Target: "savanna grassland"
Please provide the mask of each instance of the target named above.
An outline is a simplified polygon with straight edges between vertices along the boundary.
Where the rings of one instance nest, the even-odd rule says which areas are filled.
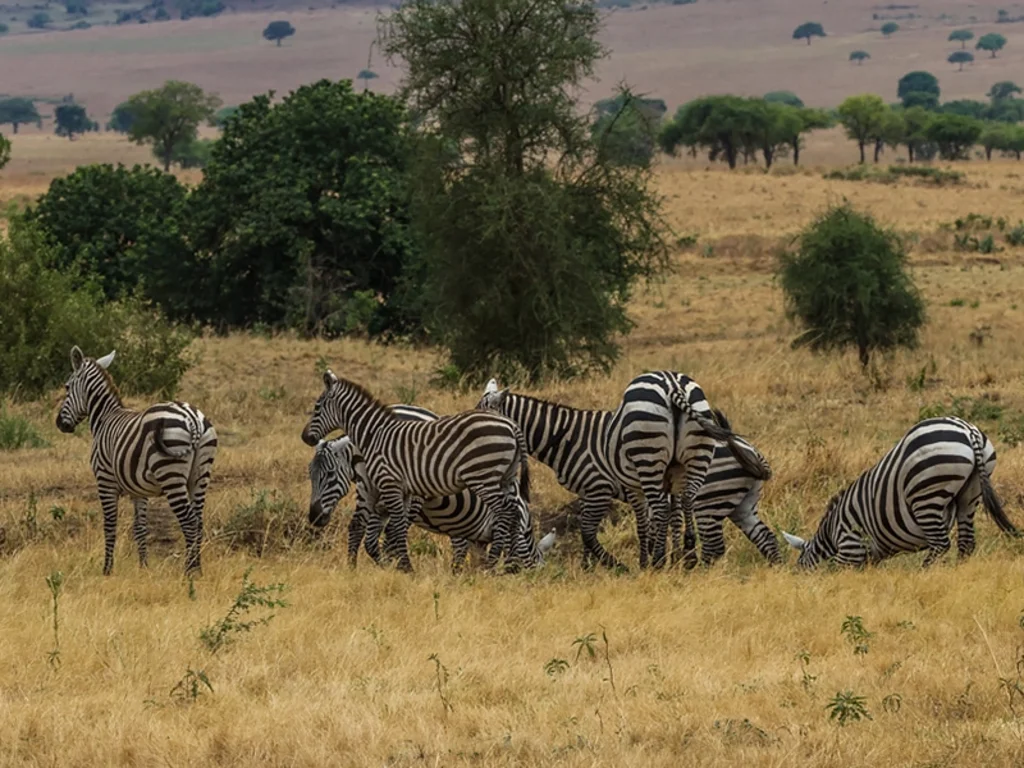
[[[387,402],[412,401],[446,414],[473,406],[481,393],[452,394],[431,384],[440,358],[406,348],[238,334],[199,340],[179,395],[207,412],[222,438],[207,507],[203,573],[191,586],[182,576],[182,540],[162,501],[152,504],[150,569],[140,571],[131,539],[130,505],[123,501],[114,575],[103,578],[99,506],[88,462],[89,435],[61,435],[53,424],[60,395],[8,408],[36,425],[45,446],[0,454],[0,765],[384,765],[1016,766],[1024,760],[1024,628],[1024,546],[999,538],[994,525],[979,511],[977,554],[959,566],[952,555],[925,573],[918,554],[867,570],[797,573],[791,564],[769,569],[730,525],[725,559],[707,571],[638,573],[634,526],[621,508],[601,538],[634,568],[627,575],[580,571],[578,534],[564,508],[573,499],[535,462],[533,507],[540,533],[554,525],[562,535],[543,569],[522,575],[450,574],[448,542],[414,531],[412,576],[374,567],[363,553],[353,573],[343,550],[351,495],[320,541],[305,532],[310,450],[298,437],[320,386],[320,364],[362,382]],[[807,535],[830,495],[879,458],[925,409],[961,410],[986,430],[1000,455],[993,481],[1012,518],[1024,526],[1024,357],[1024,249],[1008,245],[997,219],[1020,220],[1024,167],[1013,162],[959,163],[966,182],[953,186],[824,180],[820,167],[732,173],[677,163],[660,167],[657,181],[680,237],[672,276],[636,293],[631,310],[637,324],[612,375],[554,385],[536,393],[582,407],[614,407],[627,381],[646,368],[671,368],[689,373],[769,459],[776,475],[765,486],[760,512],[769,525]],[[920,349],[883,359],[865,376],[853,356],[823,358],[789,348],[794,335],[772,276],[772,252],[831,201],[845,197],[911,237],[913,273],[927,300],[929,320]],[[247,572],[256,585],[284,583],[287,606],[239,618],[275,616],[212,653],[199,634],[227,614]],[[19,136],[0,188],[5,199],[38,194],[58,168],[43,136]],[[971,212],[993,218],[970,235],[992,234],[1002,250],[986,254],[956,248],[954,220]],[[73,145],[91,158],[115,159],[143,151],[105,137],[86,137]],[[867,717],[838,726],[828,702],[845,691],[862,698]],[[47,575],[62,572],[56,639]],[[806,153],[826,157],[840,142],[825,134]],[[847,616],[859,616],[867,637],[840,632]]]

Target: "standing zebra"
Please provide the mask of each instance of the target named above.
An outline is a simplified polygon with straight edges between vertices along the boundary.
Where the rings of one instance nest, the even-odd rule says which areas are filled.
[[[833,496],[814,536],[808,542],[784,532],[785,539],[801,552],[797,563],[802,567],[813,567],[820,561],[832,559],[843,565],[860,565],[889,558],[899,553],[929,550],[922,564],[926,568],[950,549],[950,529],[956,521],[958,554],[962,560],[974,552],[974,512],[979,499],[1002,532],[1016,536],[1020,534],[1005,513],[990,481],[996,462],[995,448],[977,427],[956,417],[926,419],[913,426],[881,459],[844,490]]]
[[[700,386],[688,376],[672,371],[657,371],[641,374],[633,379],[624,392],[622,401],[612,417],[605,449],[622,474],[633,477],[641,489],[648,508],[650,535],[641,541],[641,563],[650,557],[656,568],[664,564],[671,511],[670,494],[680,494],[684,529],[683,559],[692,561],[696,547],[694,516],[694,502],[712,460],[716,444],[723,442],[729,446],[738,462],[756,479],[766,480],[771,477],[771,469],[760,453],[746,451],[732,431],[715,423],[714,414]]]
[[[615,414],[609,411],[579,409],[499,389],[495,380],[491,378],[477,407],[499,412],[516,422],[523,431],[530,454],[553,469],[560,484],[581,498],[580,532],[583,542],[585,563],[589,565],[595,559],[607,567],[622,567],[601,545],[596,534],[613,500],[628,502],[636,515],[642,567],[646,564],[647,509],[641,484],[635,474],[624,469],[608,452]],[[718,515],[720,537],[721,520],[728,515],[728,498],[745,505],[744,510],[736,512],[732,518],[755,543],[766,557],[773,558],[759,531],[763,527],[774,544],[774,539],[756,516],[756,501],[760,488],[760,480],[751,485],[752,474],[726,448],[721,473],[705,507],[709,516]],[[735,465],[748,474],[746,484],[729,468]],[[760,525],[743,527],[751,517]],[[713,524],[709,522],[707,528],[713,542]],[[726,488],[731,489],[726,499]]]
[[[366,476],[377,490],[379,500],[391,517],[401,569],[411,570],[407,549],[408,510],[411,497],[432,498],[452,495],[468,489],[478,497],[495,521],[487,564],[492,567],[503,553],[511,557],[516,536],[533,534],[522,529],[519,504],[529,502],[529,465],[523,436],[514,423],[496,414],[471,411],[424,422],[402,419],[357,383],[338,377],[329,370],[324,373],[324,390],[317,399],[312,415],[302,433],[303,441],[312,446],[334,429],[343,429],[366,462]],[[515,483],[517,470],[521,471],[519,489]]]
[[[72,374],[65,384],[66,393],[55,423],[63,433],[72,433],[80,422],[87,417],[93,437],[90,458],[91,467],[96,478],[103,515],[105,550],[103,574],[112,573],[119,497],[125,494],[133,499],[135,511],[134,532],[141,567],[147,566],[147,506],[149,498],[166,497],[182,529],[186,545],[185,571],[199,570],[205,496],[217,447],[217,434],[207,417],[198,409],[184,402],[160,402],[140,412],[126,408],[107,369],[115,357],[115,351],[99,359],[86,357],[77,345],[71,349]]]
[[[327,525],[339,500],[347,494],[353,481],[356,486],[356,507],[348,528],[348,551],[350,566],[355,567],[360,544],[365,539],[366,551],[375,562],[381,563],[378,540],[387,510],[377,503],[379,493],[367,475],[366,463],[347,436],[335,440],[319,442],[309,466],[311,485],[309,524],[319,527]],[[410,522],[426,530],[451,537],[453,550],[453,571],[459,571],[472,544],[486,546],[492,539],[494,519],[480,500],[467,489],[458,494],[430,499],[411,498],[410,503]],[[542,558],[534,539],[529,507],[517,496],[521,533],[515,537],[512,558],[525,567],[540,564]],[[438,416],[427,409],[405,405],[390,405],[389,409],[400,418],[422,421],[435,421]],[[390,554],[395,554],[394,526],[388,525],[384,548]]]

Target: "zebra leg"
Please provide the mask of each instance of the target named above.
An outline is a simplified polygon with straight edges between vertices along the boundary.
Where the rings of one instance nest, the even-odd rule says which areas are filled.
[[[591,567],[595,559],[603,566],[609,568],[621,568],[625,567],[603,548],[598,539],[598,533],[600,526],[608,511],[612,502],[612,493],[583,497],[579,524],[584,550],[584,567]],[[638,533],[641,526],[641,520],[646,521],[646,514],[637,517]]]
[[[133,530],[138,552],[140,567],[144,568],[148,567],[148,549],[147,545],[148,527],[147,522],[148,500],[144,498],[134,499],[134,507],[135,513],[133,526]]]
[[[636,521],[639,550],[639,564],[641,569],[646,569],[649,563],[650,541],[649,514],[645,498],[639,493],[628,491],[627,498],[629,503],[633,510]]]
[[[452,537],[450,540],[452,547],[452,570],[453,574],[457,574],[461,572],[466,560],[471,543],[468,539]]]
[[[104,561],[103,574],[108,576],[112,573],[117,524],[119,495],[116,489],[102,486],[99,489],[99,497],[103,514],[104,552]]]
[[[770,529],[760,519],[757,509],[761,484],[760,480],[757,485],[749,491],[740,504],[735,507],[729,518],[755,546],[763,557],[772,565],[781,564],[783,560],[779,551],[777,539]]]
[[[512,549],[511,545],[513,532],[518,525],[518,508],[513,497],[508,492],[488,486],[476,486],[469,489],[475,493],[482,503],[493,521],[491,541],[486,560],[486,570],[493,570],[503,554],[507,554],[507,560],[511,555]]]
[[[382,514],[380,510],[375,507],[371,507],[367,515],[367,519],[364,543],[364,547],[367,553],[377,565],[382,565],[383,562],[380,550],[380,537],[385,525],[385,520],[386,514]],[[390,517],[388,517],[386,522],[390,522]]]
[[[398,485],[380,489],[380,500],[388,511],[389,521],[387,527],[389,531],[394,531],[393,543],[389,543],[386,549],[389,555],[397,556],[399,570],[411,573],[413,569],[408,552],[408,540],[409,516],[407,512],[408,499]]]
[[[981,494],[980,482],[974,481],[967,486],[955,500],[956,508],[957,541],[958,559],[962,560],[968,558],[973,554],[976,545],[975,538],[974,517]]]
[[[936,509],[932,503],[925,509],[921,510],[915,509],[913,514],[925,537],[928,547],[928,553],[922,564],[923,569],[929,567],[949,550],[951,546],[949,526],[945,512],[950,500],[940,500],[942,506]]]
[[[202,521],[195,505],[191,503],[184,483],[163,488],[164,492],[182,530],[185,540],[186,551],[185,562],[185,573],[195,570],[201,574],[200,550],[202,531]]]
[[[726,549],[723,528],[723,519],[710,514],[698,516],[696,521],[700,538],[700,562],[706,567],[710,567],[724,555]]]
[[[351,568],[356,568],[359,548],[363,541],[367,526],[366,516],[358,510],[352,515],[347,531],[347,540],[348,560]]]
[[[204,534],[204,523],[205,501],[211,475],[217,444],[217,436],[212,426],[206,432],[194,459],[190,473],[190,490],[191,512],[194,523],[195,568],[200,569],[200,550]]]
[[[666,551],[669,520],[671,512],[670,508],[669,495],[662,490],[660,482],[651,483],[647,482],[644,488],[644,493],[650,513],[651,537],[650,554],[653,568],[660,569],[666,565]]]

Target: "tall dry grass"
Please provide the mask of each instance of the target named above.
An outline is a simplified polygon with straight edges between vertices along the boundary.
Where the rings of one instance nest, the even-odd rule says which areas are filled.
[[[613,574],[580,572],[576,531],[564,530],[550,563],[537,572],[510,577],[448,574],[448,543],[420,532],[413,535],[415,575],[407,576],[361,563],[354,573],[345,565],[344,536],[350,497],[321,541],[304,531],[309,451],[298,436],[321,383],[316,371],[325,362],[391,401],[410,400],[445,413],[473,406],[480,393],[451,394],[430,384],[440,358],[404,348],[240,335],[196,342],[199,359],[179,394],[208,413],[222,437],[209,498],[203,575],[191,590],[182,576],[182,541],[162,502],[154,505],[151,568],[139,571],[127,521],[122,520],[113,577],[101,577],[102,537],[87,434],[61,435],[53,425],[58,397],[10,408],[36,425],[49,448],[0,453],[0,763],[7,765],[791,765],[1021,765],[1024,755],[1024,683],[1017,677],[1024,592],[1021,545],[1001,539],[982,511],[978,515],[979,549],[972,561],[919,571],[920,555],[859,572],[769,569],[730,527],[728,555],[709,571]],[[1019,346],[1024,298],[1020,250],[986,256],[956,252],[941,225],[970,211],[1016,217],[1016,164],[965,165],[971,186],[956,189],[825,181],[816,173],[791,175],[669,169],[659,178],[678,228],[700,234],[697,243],[677,253],[674,276],[637,293],[631,309],[637,324],[612,375],[548,386],[537,394],[583,407],[613,407],[627,382],[645,368],[687,371],[770,460],[776,475],[765,487],[761,513],[769,524],[805,534],[812,530],[829,496],[871,464],[928,408],[964,396],[1010,415],[981,421],[1000,453],[994,481],[1013,519],[1024,525],[1024,452],[1006,441],[1024,404]],[[845,196],[920,239],[912,269],[928,301],[929,322],[920,349],[896,354],[865,376],[853,357],[818,357],[788,347],[793,334],[771,275],[771,249],[809,220],[832,194]],[[225,614],[248,567],[257,583],[286,583],[289,605],[215,655],[203,648],[198,632]],[[534,510],[546,526],[572,498],[537,464]],[[862,697],[871,719],[840,726],[829,718],[828,702],[845,690]],[[635,534],[627,514],[601,533],[607,547],[635,566]],[[66,579],[59,605],[59,664],[48,660],[54,644],[47,575],[59,569]],[[839,630],[848,615],[859,616],[872,635],[860,655]],[[170,693],[190,669],[208,677],[194,701]],[[574,641],[592,635],[593,656]]]

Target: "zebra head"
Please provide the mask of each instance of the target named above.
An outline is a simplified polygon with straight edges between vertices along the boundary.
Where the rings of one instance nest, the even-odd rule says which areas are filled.
[[[808,541],[783,531],[783,537],[789,544],[800,552],[797,562],[797,567],[810,569],[815,567],[819,562],[830,559],[836,552],[837,546],[834,542],[835,537],[832,532],[839,520],[841,509],[841,501],[843,494],[839,493],[833,496],[830,500],[824,517],[815,535]]]
[[[348,436],[331,441],[321,441],[317,444],[314,456],[309,465],[309,473],[311,485],[311,496],[308,519],[309,524],[319,528],[327,525],[339,500],[347,495],[354,477],[353,458],[353,447]]]
[[[88,416],[90,400],[97,391],[106,389],[105,375],[103,371],[107,369],[114,359],[116,352],[112,351],[107,355],[98,359],[86,357],[76,344],[71,351],[72,374],[65,383],[65,394],[56,419],[56,425],[61,432],[72,433],[80,422]]]
[[[326,435],[338,428],[340,417],[339,398],[341,386],[338,377],[328,368],[323,375],[325,389],[318,398],[315,404],[309,421],[302,432],[301,438],[307,445],[314,446]]]
[[[487,384],[483,395],[476,405],[476,409],[483,410],[489,410],[503,413],[505,404],[509,394],[509,389],[499,390],[496,379],[492,378]]]

